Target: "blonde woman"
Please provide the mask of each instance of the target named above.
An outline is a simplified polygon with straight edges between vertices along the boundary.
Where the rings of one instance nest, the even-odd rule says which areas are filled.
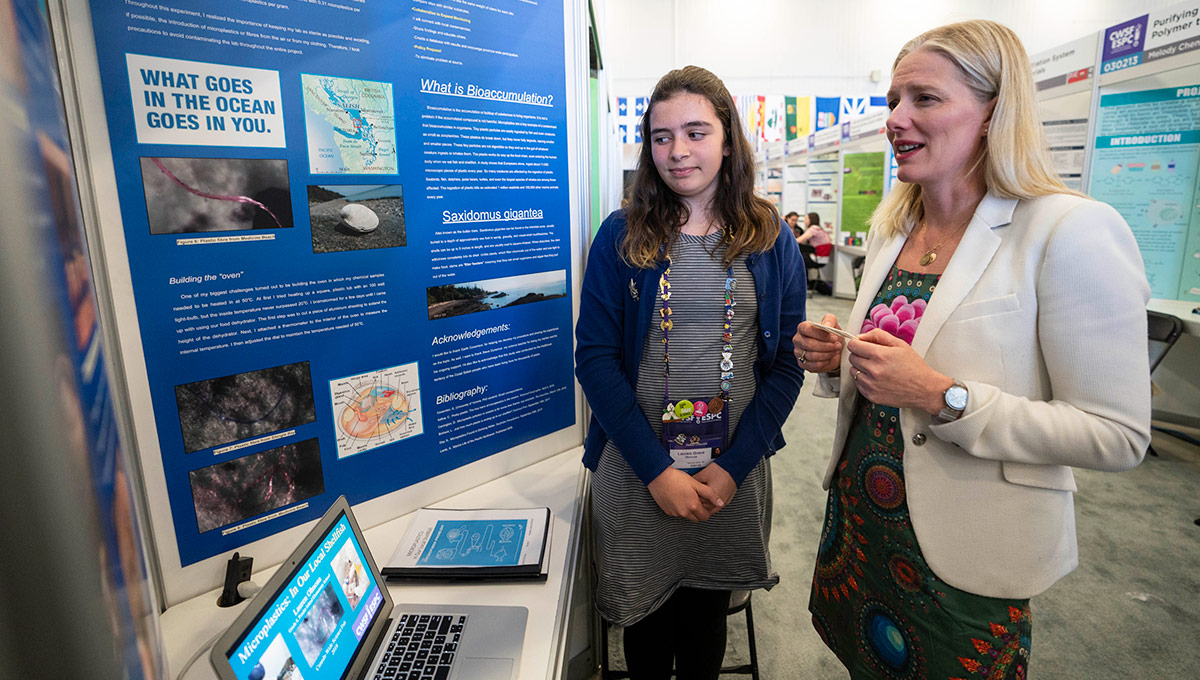
[[[1145,307],[1149,293],[1137,247],[1128,227],[1114,209],[1066,189],[1052,172],[1036,111],[1030,62],[1013,31],[990,21],[970,21],[936,28],[905,44],[893,66],[887,127],[902,183],[885,198],[872,218],[862,285],[846,326],[858,336],[847,343],[808,322],[800,323],[793,343],[799,365],[821,376],[818,394],[840,398],[835,448],[824,480],[829,496],[810,602],[815,627],[854,678],[1026,678],[1032,629],[1029,601],[1077,566],[1071,466],[1118,471],[1137,466],[1148,446],[1150,410]]]

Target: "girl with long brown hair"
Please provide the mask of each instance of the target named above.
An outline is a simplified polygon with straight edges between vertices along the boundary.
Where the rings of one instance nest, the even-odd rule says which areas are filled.
[[[612,213],[600,228],[590,252],[577,327],[577,375],[593,411],[583,463],[592,470],[592,506],[597,608],[610,623],[625,627],[626,662],[634,678],[668,678],[674,665],[679,679],[716,678],[724,655],[726,614],[732,592],[771,587],[779,581],[768,552],[771,512],[770,456],[783,445],[780,431],[799,391],[803,375],[791,357],[790,331],[804,318],[805,275],[794,240],[772,205],[753,192],[754,157],[727,89],[716,75],[691,65],[669,73],[657,83],[642,123],[644,144],[626,208]]]

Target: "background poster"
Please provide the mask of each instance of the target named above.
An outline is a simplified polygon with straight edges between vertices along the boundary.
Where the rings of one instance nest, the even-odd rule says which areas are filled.
[[[843,160],[843,185],[841,230],[849,232],[866,232],[869,228],[870,216],[882,198],[884,179],[884,152],[845,153]]]
[[[1102,95],[1089,190],[1093,198],[1110,204],[1122,214],[1133,231],[1143,258],[1152,298],[1200,300],[1200,217],[1195,202],[1198,159],[1200,155],[1200,85]]]
[[[205,0],[91,3],[125,238],[162,461],[181,563],[185,566],[319,516],[340,493],[357,504],[574,424],[563,8],[559,3],[346,0],[342,2]]]
[[[1043,119],[1043,132],[1047,140],[1054,170],[1058,177],[1069,189],[1080,190],[1084,167],[1084,160],[1088,130],[1088,122],[1086,118],[1058,118],[1056,119]]]
[[[833,151],[821,154],[810,154],[807,170],[807,211],[818,213],[821,225],[831,234],[837,233],[838,205],[838,184],[837,180],[838,168],[838,151]]]

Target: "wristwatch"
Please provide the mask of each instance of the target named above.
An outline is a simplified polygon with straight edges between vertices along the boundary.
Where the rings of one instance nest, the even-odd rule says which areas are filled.
[[[942,409],[933,419],[935,423],[942,424],[952,422],[960,418],[963,414],[967,405],[969,393],[965,385],[956,379],[951,387],[946,389],[943,396],[944,400],[944,405]]]

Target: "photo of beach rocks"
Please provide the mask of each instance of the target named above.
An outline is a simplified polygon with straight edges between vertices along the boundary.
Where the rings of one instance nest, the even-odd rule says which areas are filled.
[[[554,271],[454,284],[427,287],[428,317],[432,320],[551,300],[566,296],[566,270]]]
[[[140,162],[150,234],[168,234],[241,230],[292,228],[293,220],[287,161],[280,159],[164,158],[141,157]]]
[[[313,253],[323,253],[407,246],[402,185],[311,185],[307,188],[313,249]]]

